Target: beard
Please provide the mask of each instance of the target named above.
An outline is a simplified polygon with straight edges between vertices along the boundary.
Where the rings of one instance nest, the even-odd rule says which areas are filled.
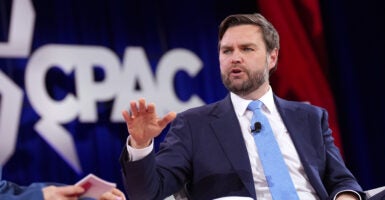
[[[221,75],[222,81],[225,87],[230,91],[240,96],[245,96],[256,90],[258,90],[268,79],[268,70],[267,66],[261,70],[252,72],[252,71],[244,69],[244,74],[245,72],[248,78],[240,83],[237,83],[230,78],[229,74],[221,73]]]

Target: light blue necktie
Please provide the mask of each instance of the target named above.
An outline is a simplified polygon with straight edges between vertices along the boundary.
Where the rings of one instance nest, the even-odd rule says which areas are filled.
[[[287,167],[283,159],[283,157],[273,133],[267,118],[261,111],[262,102],[258,100],[251,102],[248,106],[249,110],[253,111],[253,116],[251,122],[251,128],[252,132],[257,148],[259,157],[263,167],[264,172],[269,188],[271,195],[274,200],[284,200],[282,199],[294,200],[299,199],[296,190],[292,181]]]

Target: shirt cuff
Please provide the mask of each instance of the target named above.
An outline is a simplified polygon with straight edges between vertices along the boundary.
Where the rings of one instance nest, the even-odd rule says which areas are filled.
[[[337,196],[342,193],[347,192],[347,193],[351,193],[355,194],[358,198],[359,200],[363,200],[362,199],[358,192],[357,192],[353,190],[343,190],[339,192],[334,196],[333,200],[336,200]]]
[[[152,140],[150,145],[147,147],[141,149],[137,149],[129,145],[130,136],[128,136],[126,143],[127,152],[128,152],[129,161],[136,161],[142,159],[151,153],[154,147],[153,148],[153,143],[154,141]]]

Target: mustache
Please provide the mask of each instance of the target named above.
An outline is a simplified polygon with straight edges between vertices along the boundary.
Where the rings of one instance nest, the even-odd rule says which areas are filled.
[[[241,64],[231,64],[229,68],[229,69],[240,68],[242,69],[246,69],[246,66]]]
[[[230,66],[227,72],[228,74],[233,73],[242,72],[246,72],[248,71],[246,67],[246,66],[238,64],[234,64]]]

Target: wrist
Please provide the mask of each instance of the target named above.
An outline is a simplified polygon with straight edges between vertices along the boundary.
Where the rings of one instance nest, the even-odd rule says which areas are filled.
[[[140,142],[140,143],[136,141],[132,138],[131,137],[128,141],[128,145],[136,149],[142,149],[148,147],[151,143],[152,140],[147,141],[143,142]]]

